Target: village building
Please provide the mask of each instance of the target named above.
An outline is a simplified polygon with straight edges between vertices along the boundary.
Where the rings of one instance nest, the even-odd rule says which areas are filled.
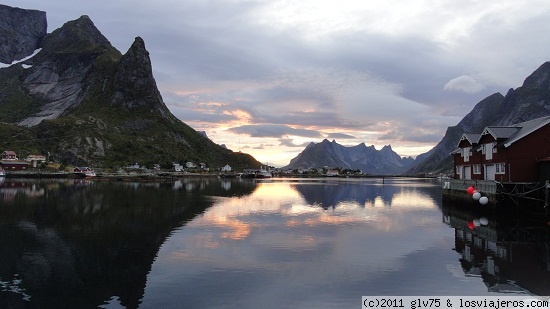
[[[31,163],[32,167],[36,167],[39,165],[37,164],[43,163],[47,161],[46,157],[42,155],[31,155],[33,154],[29,155],[24,160]]]
[[[1,160],[18,160],[16,153],[13,151],[7,150],[3,152],[1,156]]]
[[[485,180],[503,182],[542,182],[550,178],[547,172],[550,161],[550,115],[536,119],[508,126],[486,126],[482,132],[470,133],[464,133],[461,137],[456,150],[452,152],[454,163],[454,178],[465,180]]]
[[[326,174],[327,177],[335,177],[339,176],[339,171],[336,169],[329,169]]]
[[[183,166],[177,163],[173,163],[175,173],[176,172],[183,172],[184,168]]]
[[[231,172],[232,170],[231,165],[230,167],[227,163],[224,167],[222,167],[221,171],[224,172]]]
[[[0,163],[0,170],[13,171],[25,170],[27,169],[29,164],[27,162],[23,161],[19,161],[17,156],[15,152],[13,151],[7,150],[2,153]]]

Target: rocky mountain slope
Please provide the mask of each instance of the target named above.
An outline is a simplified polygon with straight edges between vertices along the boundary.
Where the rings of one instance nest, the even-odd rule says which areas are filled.
[[[71,164],[119,167],[134,162],[149,166],[155,163],[170,166],[172,162],[192,161],[206,163],[212,167],[219,167],[228,164],[236,168],[257,167],[261,164],[250,155],[234,152],[216,144],[173,116],[164,103],[153,76],[151,62],[143,40],[138,36],[126,54],[121,54],[95,26],[88,16],[83,16],[76,20],[67,22],[60,28],[45,36],[38,47],[42,48],[35,56],[21,64],[16,64],[0,69],[0,130],[0,148],[16,150],[21,158],[32,153],[50,154],[52,158]]]
[[[41,11],[15,8],[0,4],[0,38],[0,62],[5,63],[11,63],[15,60],[21,59],[33,53],[41,44],[42,40],[45,36],[47,31],[47,24],[46,13]]]
[[[298,156],[291,160],[288,166],[283,169],[298,169],[321,168],[325,166],[333,168],[337,168],[357,170],[358,169],[368,174],[381,175],[397,175],[402,173],[408,169],[414,162],[414,158],[402,158],[390,148],[392,146],[384,146],[381,150],[377,150],[373,145],[368,147],[363,143],[356,146],[348,147],[339,144],[335,141],[330,142],[326,139],[319,143],[310,143]]]
[[[452,172],[452,158],[450,154],[457,146],[460,136],[464,133],[480,133],[484,127],[492,125],[509,125],[545,116],[550,115],[550,62],[546,62],[526,78],[522,86],[515,89],[510,89],[505,96],[499,93],[494,94],[481,101],[455,126],[448,128],[442,140],[428,152],[417,157],[415,165],[405,173],[407,174],[446,173]]]

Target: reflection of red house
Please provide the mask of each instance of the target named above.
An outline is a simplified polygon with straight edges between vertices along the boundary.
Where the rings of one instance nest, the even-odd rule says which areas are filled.
[[[550,116],[540,118],[508,126],[487,126],[481,133],[474,134],[464,133],[459,141],[457,149],[452,153],[454,161],[454,178],[458,179],[485,180],[494,180],[502,182],[537,182],[543,180],[542,169],[550,157]]]

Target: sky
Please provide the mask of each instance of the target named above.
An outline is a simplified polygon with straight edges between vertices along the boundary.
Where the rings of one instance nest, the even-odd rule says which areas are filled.
[[[142,37],[150,54],[154,76],[165,103],[174,115],[198,131],[205,131],[210,139],[233,150],[249,153],[262,163],[280,167],[286,165],[310,143],[330,139],[346,146],[354,146],[361,143],[381,149],[386,144],[401,156],[414,156],[428,151],[442,139],[448,126],[455,126],[479,101],[496,92],[504,94],[510,89],[521,86],[525,78],[550,58],[550,0],[518,1],[426,0],[155,0],[82,1],[78,0],[4,0],[3,5],[47,11],[48,33],[86,14],[114,46],[125,54],[137,36]]]

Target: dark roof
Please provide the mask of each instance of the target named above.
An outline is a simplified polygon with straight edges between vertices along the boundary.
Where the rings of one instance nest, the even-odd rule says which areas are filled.
[[[521,129],[507,139],[504,145],[505,147],[509,147],[513,143],[531,133],[541,128],[550,123],[550,116],[543,117],[528,121],[514,125]]]
[[[515,142],[550,123],[550,116],[543,117],[509,126],[488,126],[483,130],[483,134],[491,134],[496,140],[500,140],[496,146],[497,147],[508,147]],[[459,142],[467,138],[473,146],[474,145],[473,141],[478,144],[480,135],[468,133],[464,133]]]
[[[474,145],[478,143],[481,136],[481,134],[471,133],[463,133],[463,134],[460,140],[459,141],[459,145],[461,141],[466,140],[472,145]]]
[[[484,133],[487,132],[492,135],[495,139],[507,139],[513,135],[519,130],[522,128],[514,127],[509,127],[511,126],[506,127],[498,126],[499,127],[493,126],[489,126],[484,129]]]

